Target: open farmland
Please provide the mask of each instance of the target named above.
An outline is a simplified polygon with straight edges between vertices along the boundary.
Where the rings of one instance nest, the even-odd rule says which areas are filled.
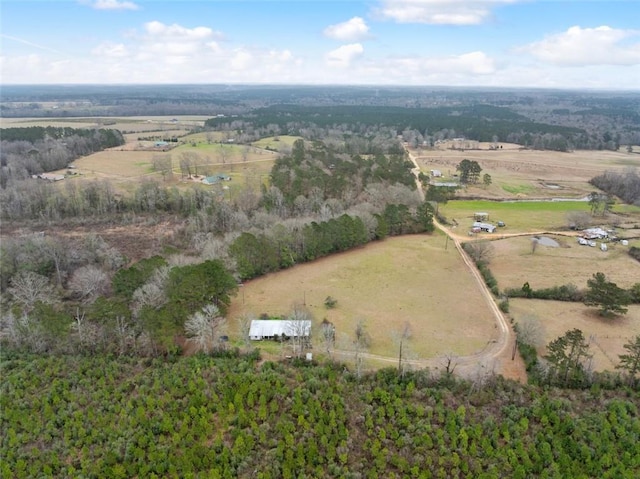
[[[548,198],[560,197],[580,199],[596,189],[588,183],[590,179],[608,170],[622,169],[640,164],[640,158],[637,153],[628,153],[624,151],[588,151],[560,152],[522,149],[520,146],[506,143],[498,144],[499,149],[490,149],[491,144],[485,143],[479,144],[479,149],[451,149],[451,143],[442,143],[437,149],[412,149],[411,153],[416,159],[422,171],[427,175],[431,169],[441,170],[445,178],[443,180],[451,179],[456,172],[456,167],[463,159],[476,160],[483,169],[482,174],[488,173],[492,179],[492,184],[487,187],[483,185],[471,186],[458,194],[465,196],[505,199]]]
[[[119,119],[82,118],[56,119],[51,118],[29,119],[10,118],[2,120],[2,127],[48,126],[82,128],[114,128],[124,131],[125,145],[92,154],[78,159],[73,162],[77,176],[68,179],[74,181],[105,179],[112,181],[116,187],[129,191],[142,180],[148,178],[177,186],[197,182],[200,178],[186,182],[181,176],[180,163],[183,153],[198,159],[197,165],[199,176],[221,173],[229,175],[233,180],[229,185],[231,198],[239,190],[248,186],[255,190],[262,184],[266,183],[277,153],[254,146],[218,143],[223,139],[220,132],[188,134],[193,127],[203,125],[204,118],[188,116],[171,117],[135,117]],[[165,180],[160,172],[154,171],[152,162],[156,156],[171,156],[173,172],[173,178]],[[179,147],[169,143],[168,149],[155,146],[155,141],[150,138],[160,139],[166,137],[180,137]],[[52,172],[65,175],[66,169]]]
[[[247,282],[232,303],[229,316],[233,318],[245,313],[277,315],[287,314],[295,303],[305,304],[314,315],[316,328],[325,316],[337,328],[337,348],[350,350],[354,329],[358,320],[363,319],[372,338],[370,353],[394,357],[397,353],[392,334],[394,330],[400,331],[406,321],[411,325],[412,335],[409,346],[417,358],[435,358],[449,353],[468,355],[479,352],[498,335],[494,319],[482,297],[478,288],[452,244],[445,250],[445,238],[439,234],[430,236],[418,235],[387,239],[350,252],[343,253]],[[338,300],[336,309],[325,309],[323,302],[328,295]]]
[[[535,201],[499,202],[484,200],[455,200],[439,207],[439,212],[450,221],[455,220],[465,230],[470,228],[474,221],[474,212],[489,212],[489,222],[504,221],[508,227],[499,230],[494,234],[518,232],[531,232],[543,230],[552,230],[565,229],[567,224],[567,213],[573,211],[580,211],[589,212],[590,208],[587,201]]]
[[[626,253],[628,248],[611,242],[608,251],[604,252],[597,248],[579,245],[574,238],[550,235],[561,246],[553,247],[538,245],[533,255],[530,236],[517,237],[493,241],[493,255],[490,266],[501,290],[508,288],[519,288],[527,281],[534,290],[567,284],[573,284],[582,289],[586,288],[586,282],[595,272],[602,272],[620,287],[627,288],[640,281],[640,264]],[[544,344],[539,347],[539,355],[547,354],[544,345],[562,335],[568,330],[575,328],[581,329],[587,339],[593,336],[591,350],[594,355],[594,367],[598,370],[612,369],[617,362],[617,356],[623,352],[623,345],[635,335],[640,333],[640,305],[631,305],[627,314],[614,319],[606,319],[599,316],[595,308],[578,303],[525,299],[510,299],[510,314],[516,322],[527,316],[538,318],[544,332]]]
[[[593,355],[593,368],[598,371],[611,370],[619,363],[618,355],[625,353],[623,346],[635,336],[640,334],[640,305],[630,305],[627,314],[613,319],[601,318],[594,309],[579,303],[525,299],[511,299],[510,304],[510,311],[513,318],[517,322],[526,316],[537,318],[542,326],[544,345],[537,347],[539,357],[547,354],[545,345],[562,335],[567,331],[578,327],[583,333],[585,338],[591,343],[589,353]]]
[[[586,288],[586,282],[595,272],[603,272],[609,280],[617,283],[620,287],[627,288],[640,281],[640,263],[627,254],[629,246],[623,246],[618,243],[608,243],[608,250],[603,252],[598,248],[579,245],[575,238],[550,235],[548,236],[559,243],[561,247],[538,246],[532,255],[531,236],[516,237],[493,241],[493,256],[491,260],[490,267],[499,284],[500,289],[511,288],[519,288],[527,281],[534,290],[571,283],[580,288]]]
[[[266,137],[252,143],[254,147],[278,151],[286,150],[287,149],[291,149],[295,141],[302,138],[298,136],[283,135],[276,137]]]

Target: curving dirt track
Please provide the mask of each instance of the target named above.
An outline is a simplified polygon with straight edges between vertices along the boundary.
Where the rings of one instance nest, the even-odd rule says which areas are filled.
[[[423,368],[427,367],[433,371],[443,370],[447,367],[459,376],[472,379],[478,379],[494,373],[500,374],[507,378],[526,382],[526,373],[524,364],[518,354],[514,355],[515,339],[515,334],[508,321],[495,302],[492,294],[483,279],[474,262],[462,248],[462,242],[470,240],[467,236],[457,234],[434,218],[434,225],[443,232],[451,239],[464,262],[475,281],[496,321],[496,326],[500,333],[498,339],[489,341],[483,350],[475,354],[467,356],[443,357],[416,360],[408,359],[403,359],[403,363],[416,367]],[[380,362],[398,364],[398,358],[367,353],[360,353],[362,358]],[[416,178],[416,184],[420,194],[424,200],[424,192],[419,178],[420,168],[412,154],[407,150],[408,155],[415,167],[412,171]],[[527,233],[515,233],[491,236],[493,240],[508,237],[541,234],[551,234],[544,232],[529,232]],[[353,351],[334,350],[334,355],[354,357]]]

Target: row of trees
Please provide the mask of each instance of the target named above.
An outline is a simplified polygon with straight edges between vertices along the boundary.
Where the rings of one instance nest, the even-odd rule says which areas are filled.
[[[628,289],[621,288],[616,283],[609,280],[603,272],[597,272],[586,282],[587,288],[583,290],[572,284],[539,289],[535,289],[527,282],[520,288],[506,288],[503,295],[512,298],[527,298],[562,301],[583,302],[587,305],[597,307],[601,316],[608,317],[624,314],[628,311],[627,305],[634,303],[640,303],[640,283],[636,283]]]

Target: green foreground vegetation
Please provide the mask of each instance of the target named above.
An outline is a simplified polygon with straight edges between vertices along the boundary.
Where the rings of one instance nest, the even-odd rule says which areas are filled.
[[[156,359],[63,356],[59,357],[5,356],[2,362],[3,378],[0,397],[2,409],[1,477],[10,478],[45,477],[225,477],[287,478],[334,477],[457,477],[484,478],[567,477],[634,478],[640,474],[640,440],[639,393],[621,389],[614,391],[571,391],[522,385],[495,377],[482,384],[459,381],[447,376],[436,377],[423,370],[399,377],[396,370],[385,370],[358,378],[339,364],[258,363],[258,355],[242,356],[229,352],[216,357],[202,355]]]

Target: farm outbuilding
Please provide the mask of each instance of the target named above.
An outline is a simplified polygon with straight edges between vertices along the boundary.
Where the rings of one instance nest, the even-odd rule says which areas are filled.
[[[583,237],[587,238],[588,239],[601,239],[608,238],[608,232],[601,228],[591,228],[583,230]]]
[[[474,214],[474,220],[477,222],[482,222],[487,221],[489,217],[489,213],[485,212],[477,212],[475,213]]]
[[[251,340],[273,339],[277,337],[299,337],[297,336],[309,337],[311,333],[311,320],[252,320],[250,327],[249,335]]]
[[[493,233],[495,231],[496,227],[495,225],[488,223],[487,223],[476,221],[473,225],[473,230],[476,231],[484,231],[489,233]]]

